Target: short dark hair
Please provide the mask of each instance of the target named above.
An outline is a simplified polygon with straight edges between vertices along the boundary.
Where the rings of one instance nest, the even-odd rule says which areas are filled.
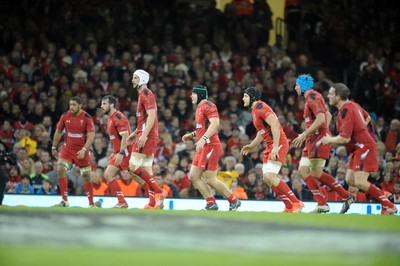
[[[22,174],[21,176],[21,180],[24,179],[29,179],[30,181],[30,176],[27,174]]]
[[[80,97],[74,96],[76,97],[72,97],[70,100],[70,101],[74,101],[80,105],[82,104],[82,101]]]
[[[117,105],[117,98],[112,95],[107,95],[103,97],[102,100],[102,101],[107,100],[108,100],[109,104],[114,104],[115,109]]]
[[[348,87],[345,84],[341,83],[334,83],[336,84],[332,84],[332,86],[335,90],[336,95],[338,95],[341,99],[342,100],[347,100],[349,99],[350,91]]]

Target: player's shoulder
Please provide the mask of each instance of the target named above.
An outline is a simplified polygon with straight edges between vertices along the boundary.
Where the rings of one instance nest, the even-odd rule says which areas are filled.
[[[205,102],[205,105],[208,107],[216,107],[216,105],[212,102],[208,100]]]
[[[83,116],[89,119],[92,119],[91,115],[85,111],[83,109],[82,113],[83,111]]]
[[[256,103],[253,109],[254,109],[255,113],[256,112],[262,111],[269,110],[269,106],[264,102],[262,101],[260,101]]]
[[[340,113],[340,117],[343,119],[347,117],[349,117],[352,115],[348,115],[354,110],[358,108],[357,107],[355,103],[350,101],[349,101],[345,103],[339,112]]]
[[[152,96],[153,94],[153,93],[150,89],[146,87],[147,88],[144,88],[142,92],[144,94],[142,95],[148,96]]]
[[[116,120],[119,120],[124,119],[125,116],[122,112],[118,111],[114,114],[116,115],[114,116]]]
[[[308,100],[312,100],[312,101],[322,98],[321,94],[317,91],[313,90],[311,90],[307,98]]]

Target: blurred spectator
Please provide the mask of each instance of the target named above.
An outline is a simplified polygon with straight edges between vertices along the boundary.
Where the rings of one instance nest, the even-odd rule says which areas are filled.
[[[178,170],[177,170],[174,175],[174,183],[177,187],[179,192],[179,197],[183,197],[187,198],[188,197],[188,193],[191,185],[191,181],[189,178],[188,173],[187,175],[184,171]]]
[[[394,192],[394,187],[395,183],[397,183],[399,177],[398,176],[394,176],[393,171],[393,163],[388,163],[385,168],[385,172],[384,175],[383,180],[380,184],[380,188],[385,191],[390,192],[392,195]]]
[[[313,195],[310,190],[309,191],[305,185],[303,185],[302,180],[297,178],[298,179],[294,179],[290,182],[292,182],[292,188],[293,192],[299,200],[304,201],[312,201],[313,199]]]
[[[169,187],[173,198],[178,198],[180,197],[180,193],[178,187],[174,182],[175,181],[174,176],[175,178],[175,172],[173,173],[166,173],[163,179],[163,183]]]
[[[3,142],[9,149],[13,145],[15,140],[14,139],[13,134],[14,136],[13,129],[11,122],[8,120],[4,120],[0,130],[0,141]]]
[[[21,182],[18,183],[14,190],[16,194],[34,194],[34,189],[30,184],[30,179],[29,175],[25,174],[24,173],[21,177]]]
[[[105,180],[103,176],[103,169],[100,167],[99,166],[96,170],[91,172],[90,175],[90,180],[93,184],[93,195],[96,196],[100,196],[111,195],[111,193],[110,189]]]
[[[231,187],[230,189],[233,194],[239,199],[243,200],[244,199],[248,199],[248,196],[246,192],[243,187],[239,185],[237,179],[232,182]]]
[[[95,157],[95,161],[98,163],[100,159],[101,159],[107,156],[107,147],[105,138],[101,137],[96,137],[93,143],[92,147],[92,151]]]
[[[7,179],[5,189],[6,193],[15,193],[15,189],[19,182],[21,182],[21,178],[19,169],[16,165],[12,165],[9,170],[8,181]]]
[[[390,123],[390,126],[385,128],[382,132],[381,134],[382,140],[385,144],[386,150],[393,153],[398,142],[399,144],[400,142],[400,121],[397,119],[392,119]]]
[[[245,184],[244,183],[244,188],[249,199],[255,199],[256,194],[257,190],[257,180],[255,170],[254,171],[253,169],[249,171],[247,175],[247,180]],[[262,182],[261,183],[262,185]]]
[[[347,190],[348,190],[349,186],[346,181],[346,168],[342,167],[339,167],[337,170],[336,175],[336,179],[339,185],[340,185]]]
[[[389,198],[392,202],[397,204],[400,203],[400,180],[398,180],[394,185],[394,192]]]
[[[166,183],[165,185],[164,179],[166,175],[165,172],[160,172],[159,174],[155,174],[155,180],[160,188],[161,188],[166,191],[167,191],[167,197],[173,197],[173,195],[170,186],[169,187]]]
[[[43,181],[46,179],[48,179],[48,176],[43,173],[43,166],[42,162],[38,161],[39,162],[35,162],[34,167],[34,174],[33,172],[30,176],[30,182],[33,188],[34,188],[34,192],[37,193],[37,191],[41,188],[42,188]]]
[[[51,181],[52,180],[46,179],[42,181],[42,187],[36,191],[36,194],[41,195],[54,195],[55,193],[55,192],[52,187],[53,185]]]

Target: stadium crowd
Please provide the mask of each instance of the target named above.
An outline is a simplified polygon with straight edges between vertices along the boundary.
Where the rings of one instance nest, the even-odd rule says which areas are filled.
[[[306,129],[303,119],[304,99],[298,97],[294,89],[297,75],[310,73],[315,79],[315,89],[326,97],[333,80],[346,83],[352,91],[352,98],[367,110],[372,118],[369,127],[371,136],[377,141],[379,156],[379,170],[371,175],[369,180],[382,189],[393,202],[400,203],[400,47],[393,37],[399,24],[395,19],[396,10],[389,1],[287,1],[288,21],[301,25],[286,45],[279,35],[274,45],[268,45],[269,32],[272,28],[271,11],[267,3],[255,0],[250,10],[241,10],[239,1],[232,1],[222,12],[215,8],[215,1],[206,1],[201,5],[194,5],[187,1],[50,1],[39,2],[2,3],[0,23],[1,30],[0,47],[0,136],[3,148],[16,154],[18,163],[7,168],[6,193],[54,194],[58,192],[56,161],[50,153],[56,124],[73,96],[79,96],[83,102],[83,109],[91,115],[95,124],[95,140],[91,150],[93,166],[91,177],[97,196],[114,194],[104,183],[104,170],[113,151],[106,133],[107,118],[100,107],[102,97],[111,93],[119,99],[119,110],[127,116],[133,131],[136,125],[137,90],[132,89],[132,74],[137,69],[144,69],[150,73],[149,87],[157,97],[160,136],[153,168],[157,183],[169,192],[169,197],[201,197],[192,185],[188,174],[195,150],[194,141],[181,142],[181,137],[195,128],[194,111],[189,96],[194,85],[202,84],[208,87],[210,100],[217,105],[221,120],[219,134],[225,153],[219,164],[218,178],[240,199],[275,199],[276,195],[262,181],[262,144],[257,151],[244,157],[239,150],[254,138],[256,133],[250,111],[242,106],[243,88],[254,86],[262,92],[262,99],[274,109],[290,141]],[[297,169],[303,149],[292,146],[278,177],[286,182],[300,200],[313,200],[313,196],[300,177]],[[344,146],[334,147],[324,170],[357,197],[358,202],[371,200],[369,196],[346,184],[345,177],[348,155]],[[69,195],[83,195],[83,180],[79,171],[74,168],[67,170]],[[143,196],[136,181],[119,178],[119,182],[125,196]],[[328,201],[342,201],[339,194],[322,185],[321,192]],[[323,63],[324,68],[314,68],[310,63],[310,57]],[[332,115],[331,131],[335,132],[335,110],[330,108]],[[293,22],[294,12],[299,12],[298,20]]]

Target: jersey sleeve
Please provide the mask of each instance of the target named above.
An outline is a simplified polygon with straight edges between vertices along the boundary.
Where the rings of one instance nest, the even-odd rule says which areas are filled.
[[[308,105],[313,114],[316,116],[320,113],[324,113],[328,110],[327,109],[323,102],[321,98],[317,97],[316,94],[311,94],[309,98],[308,96]]]
[[[119,135],[123,135],[120,133],[126,134],[128,132],[129,128],[128,122],[126,118],[125,120],[124,118],[121,114],[117,114],[114,119],[114,123]]]
[[[351,117],[352,117],[351,110],[347,108],[343,108],[345,109],[341,110],[339,115],[341,116],[341,127],[339,133],[340,136],[346,138],[351,138],[354,124]]]
[[[87,133],[91,133],[95,131],[94,123],[92,118],[91,118],[89,114],[88,116],[86,116],[87,123],[86,124],[86,131]]]
[[[57,124],[57,128],[59,131],[63,131],[65,127],[65,119],[66,115],[64,114],[63,114],[60,119],[58,123]]]
[[[219,114],[217,108],[214,104],[212,104],[209,102],[207,102],[206,105],[206,107],[204,111],[205,115],[208,119],[209,121],[212,118],[219,118]]]
[[[156,102],[153,94],[152,94],[146,89],[143,93],[142,97],[144,109],[147,110],[156,109]]]
[[[258,103],[255,107],[255,112],[257,117],[258,117],[264,121],[266,121],[267,117],[273,114],[269,109],[269,108],[261,103]]]

